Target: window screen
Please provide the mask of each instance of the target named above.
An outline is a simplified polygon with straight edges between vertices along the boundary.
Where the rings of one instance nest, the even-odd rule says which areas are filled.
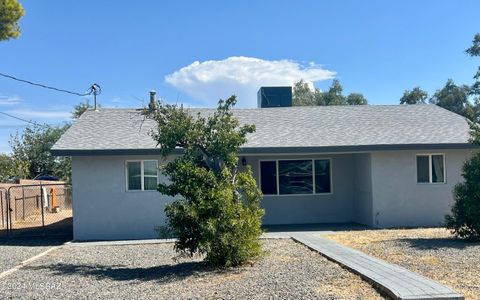
[[[260,163],[261,173],[261,185],[262,193],[266,195],[277,194],[277,181],[276,176],[277,178],[276,167],[276,162],[274,161],[263,161]]]

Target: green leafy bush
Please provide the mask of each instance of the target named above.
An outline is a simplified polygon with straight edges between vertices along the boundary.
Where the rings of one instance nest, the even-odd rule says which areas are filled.
[[[181,148],[184,153],[165,165],[162,169],[163,174],[170,180],[166,183],[160,183],[158,189],[163,194],[178,198],[166,207],[167,225],[178,239],[175,246],[177,250],[188,255],[203,254],[207,263],[216,266],[227,267],[240,265],[256,258],[261,254],[261,247],[258,239],[261,233],[261,218],[264,212],[260,207],[261,193],[257,186],[250,167],[243,171],[238,170],[238,153],[240,146],[246,142],[246,135],[256,130],[253,125],[240,126],[238,120],[234,118],[231,109],[237,102],[234,95],[225,101],[220,100],[216,112],[207,117],[193,113],[179,106],[159,103],[156,109],[145,110],[146,115],[156,121],[157,126],[152,135],[159,145],[161,154],[166,157]]]
[[[454,189],[454,194],[455,202],[452,208],[452,214],[446,216],[446,227],[448,228],[458,237],[475,240],[480,239],[480,153],[477,153],[463,165],[462,174],[464,178],[464,182],[457,184]]]

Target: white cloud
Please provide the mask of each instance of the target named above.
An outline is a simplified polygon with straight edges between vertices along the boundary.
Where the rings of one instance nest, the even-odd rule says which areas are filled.
[[[6,112],[17,117],[28,119],[40,119],[44,120],[48,119],[57,120],[66,120],[71,119],[72,115],[71,112],[65,111],[50,111],[34,110],[28,108],[24,109],[20,109],[10,110]]]
[[[18,96],[17,95],[11,96],[0,95],[0,105],[16,105],[20,103],[21,102],[21,98]]]
[[[234,93],[237,97],[239,106],[244,107],[256,107],[256,93],[261,86],[291,86],[295,82],[301,79],[308,82],[313,87],[313,82],[330,79],[334,77],[336,73],[325,69],[319,65],[312,62],[304,65],[292,60],[266,60],[249,57],[230,57],[223,60],[214,60],[202,62],[196,61],[189,65],[180,69],[169,75],[165,76],[165,81],[180,90],[183,91],[193,97],[203,101],[207,105],[212,105],[216,104],[219,98],[225,98]]]

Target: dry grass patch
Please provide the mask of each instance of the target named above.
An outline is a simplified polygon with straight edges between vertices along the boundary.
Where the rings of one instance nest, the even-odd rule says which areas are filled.
[[[325,237],[391,263],[399,265],[449,286],[461,293],[468,299],[480,299],[480,263],[480,243],[473,243],[455,239],[446,228],[422,228],[420,229],[400,229],[378,230],[347,231],[324,235]]]
[[[323,282],[315,289],[318,294],[327,296],[336,299],[383,299],[385,299],[376,292],[372,292],[371,287],[368,283],[364,281],[358,276],[352,273],[345,273],[340,276],[330,279],[328,284]]]

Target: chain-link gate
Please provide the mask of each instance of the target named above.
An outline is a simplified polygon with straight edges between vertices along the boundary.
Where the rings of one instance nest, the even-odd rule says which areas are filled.
[[[71,188],[64,184],[45,184],[41,185],[15,185],[10,187],[6,190],[0,188],[0,196],[2,200],[2,233],[0,233],[0,237],[4,237],[50,235],[72,235],[72,197]]]
[[[8,235],[7,230],[8,230],[9,216],[7,202],[7,190],[4,188],[0,188],[0,216],[1,220],[0,227],[0,238],[9,236]]]

